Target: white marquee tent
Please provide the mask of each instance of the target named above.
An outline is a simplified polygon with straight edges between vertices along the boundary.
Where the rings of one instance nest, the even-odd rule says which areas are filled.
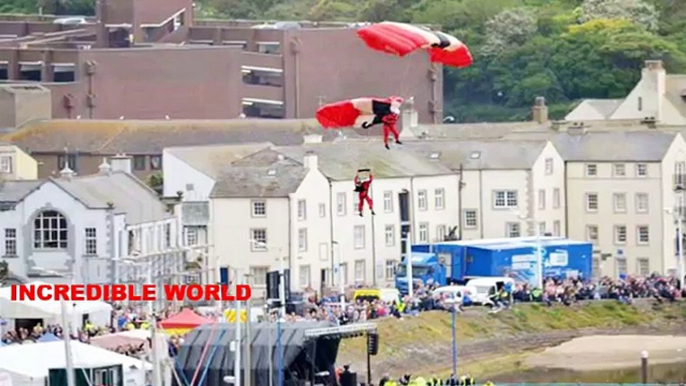
[[[50,369],[66,368],[65,341],[56,341],[27,345],[16,344],[0,347],[0,372],[5,372],[9,374],[14,386],[44,386]],[[143,386],[143,371],[149,371],[153,369],[150,363],[90,345],[75,341],[70,341],[74,368],[87,368],[111,366],[121,364],[123,368],[125,386]],[[145,366],[145,370],[141,369]]]
[[[11,301],[11,287],[4,287],[0,289],[0,315],[4,319],[43,319],[47,323],[60,323],[62,309],[60,301],[43,301],[39,300],[31,301],[26,300],[22,301]],[[112,306],[107,303],[99,301],[82,301],[80,302],[68,302],[68,311],[72,319],[72,323],[83,315],[87,315],[92,322],[97,325],[109,325]],[[45,282],[36,281],[26,285],[53,285]]]

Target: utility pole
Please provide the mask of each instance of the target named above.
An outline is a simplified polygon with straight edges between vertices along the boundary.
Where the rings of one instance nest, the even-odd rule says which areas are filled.
[[[67,304],[65,300],[61,300],[62,325],[63,336],[65,347],[66,362],[67,380],[67,386],[76,386],[73,359],[71,348],[71,334],[68,317],[68,309]]]
[[[160,348],[157,330],[157,320],[154,314],[154,301],[149,301],[148,306],[150,311],[152,334],[152,351],[153,373],[153,386],[162,386],[162,375],[160,365]],[[153,283],[153,277],[152,273],[153,269],[152,259],[148,264],[148,283]]]
[[[277,350],[278,360],[277,364],[278,378],[278,386],[283,386],[284,381],[283,372],[283,359],[282,336],[282,319],[285,318],[286,313],[285,302],[286,302],[285,295],[285,282],[283,260],[282,252],[279,252],[279,292],[280,302],[279,313],[277,323]]]
[[[235,321],[236,325],[235,350],[235,361],[234,368],[235,386],[242,386],[241,379],[241,353],[242,349],[241,342],[241,306],[240,301],[236,299],[235,302]],[[236,284],[239,284],[241,279],[237,268],[235,270]]]
[[[408,294],[411,299],[413,296],[413,283],[412,260],[412,246],[411,231],[407,232],[406,241],[406,262],[407,272],[408,290]]]

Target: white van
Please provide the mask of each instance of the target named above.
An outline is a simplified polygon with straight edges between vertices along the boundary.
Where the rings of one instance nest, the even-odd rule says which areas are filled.
[[[395,288],[384,288],[380,289],[380,299],[388,304],[390,304],[394,302],[398,302],[401,297],[399,290]]]
[[[477,278],[473,278],[468,281],[466,285],[475,289],[475,293],[472,297],[473,303],[484,305],[493,305],[489,298],[491,294],[498,291],[508,284],[514,289],[515,282],[512,278],[504,277],[479,277]]]
[[[455,300],[456,304],[462,304],[465,295],[469,295],[470,299],[475,295],[476,291],[475,287],[456,285],[452,285],[450,286],[445,286],[435,289],[432,293],[435,298],[438,298],[445,294],[448,297],[446,298]]]

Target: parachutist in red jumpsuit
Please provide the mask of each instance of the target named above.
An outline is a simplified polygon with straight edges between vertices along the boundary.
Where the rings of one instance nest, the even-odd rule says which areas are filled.
[[[370,172],[369,178],[363,181],[359,178],[359,174],[355,176],[354,182],[355,184],[355,192],[357,192],[359,200],[358,207],[359,216],[362,217],[363,213],[364,202],[366,201],[372,214],[372,215],[376,215],[373,209],[373,201],[369,195],[369,191],[373,178],[372,174]]]
[[[396,127],[396,124],[399,118],[400,106],[403,102],[403,99],[398,97],[392,97],[382,100],[376,99],[372,100],[372,109],[375,117],[371,123],[366,122],[361,125],[365,130],[377,124],[383,124],[383,139],[386,149],[390,149],[388,143],[389,135],[393,133],[394,139],[396,144],[403,144],[399,139],[399,133]]]

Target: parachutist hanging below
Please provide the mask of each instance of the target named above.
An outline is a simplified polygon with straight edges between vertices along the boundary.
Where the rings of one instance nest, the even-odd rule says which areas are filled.
[[[359,175],[359,170],[354,179],[355,187],[354,191],[358,193],[358,200],[359,198],[358,208],[359,216],[363,218],[363,212],[364,202],[366,201],[372,215],[376,215],[373,209],[373,203],[372,199],[369,195],[369,191],[373,178],[372,174],[370,172],[368,178],[362,180]]]

